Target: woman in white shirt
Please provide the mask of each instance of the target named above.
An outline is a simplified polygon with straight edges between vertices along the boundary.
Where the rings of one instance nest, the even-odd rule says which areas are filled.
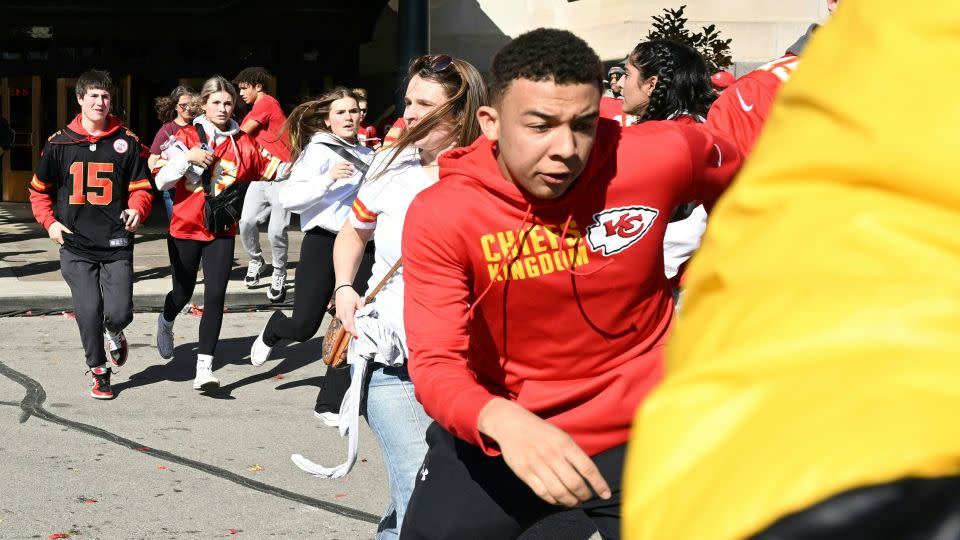
[[[351,437],[347,462],[335,468],[321,467],[299,455],[293,456],[294,462],[307,472],[324,477],[338,477],[348,473],[356,458],[357,417],[362,395],[366,396],[366,418],[381,446],[390,484],[391,502],[378,529],[377,539],[398,537],[415,479],[426,452],[425,432],[432,421],[416,399],[406,366],[407,352],[403,321],[403,270],[401,266],[378,294],[374,303],[365,306],[360,294],[353,286],[365,247],[372,238],[376,247],[373,272],[367,288],[375,287],[401,257],[400,244],[403,224],[407,208],[417,194],[437,182],[439,177],[438,156],[450,148],[469,145],[480,133],[475,111],[487,102],[486,87],[478,71],[467,62],[444,55],[429,55],[414,60],[409,70],[404,115],[406,129],[393,146],[377,154],[354,202],[352,211],[337,237],[334,253],[337,315],[346,330],[358,338],[351,341],[348,357],[353,373],[353,380],[341,413],[340,425]]]
[[[372,150],[358,143],[357,134],[360,124],[358,99],[351,89],[336,86],[317,99],[300,105],[292,111],[283,128],[289,132],[292,148],[291,161],[293,165],[289,177],[284,181],[279,194],[279,202],[286,209],[300,214],[301,227],[304,233],[297,270],[296,290],[292,316],[288,317],[278,310],[272,316],[252,346],[250,356],[253,365],[261,365],[268,359],[273,347],[283,338],[302,343],[311,338],[318,330],[334,290],[333,246],[338,232],[350,213],[350,209],[372,155]],[[316,414],[330,424],[335,422],[341,399],[350,381],[348,372],[329,370],[323,380],[315,409]],[[373,264],[373,246],[360,252],[355,285],[362,291]]]

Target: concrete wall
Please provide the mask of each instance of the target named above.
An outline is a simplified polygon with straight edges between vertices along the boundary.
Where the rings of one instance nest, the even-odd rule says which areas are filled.
[[[564,0],[431,0],[431,52],[442,52],[467,59],[485,71],[495,50],[510,38],[532,29],[543,26],[568,29],[585,39],[605,61],[621,58],[646,36],[651,27],[651,17],[662,13],[664,7],[676,8],[686,3],[687,27],[693,31],[714,23],[724,37],[733,39],[731,46],[734,61],[743,66],[753,66],[778,56],[802,34],[811,23],[820,21],[827,15],[826,0],[580,0],[570,2]]]

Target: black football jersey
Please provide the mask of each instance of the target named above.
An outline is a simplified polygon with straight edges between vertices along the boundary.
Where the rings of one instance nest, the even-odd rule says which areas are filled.
[[[74,233],[63,235],[64,247],[79,255],[100,261],[132,258],[133,234],[126,231],[120,214],[127,208],[128,194],[136,190],[152,190],[152,182],[146,158],[142,153],[139,139],[122,125],[115,131],[93,141],[66,128],[51,136],[44,149],[30,189],[50,195],[57,220]]]

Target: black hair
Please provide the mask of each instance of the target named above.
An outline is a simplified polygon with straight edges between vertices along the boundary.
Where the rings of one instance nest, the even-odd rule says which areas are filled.
[[[493,59],[491,69],[491,81],[489,91],[491,102],[498,103],[514,79],[525,79],[533,81],[551,81],[558,85],[579,84],[594,84],[602,93],[603,87],[604,71],[599,57],[586,42],[569,31],[556,29],[540,28],[521,35],[511,41],[497,52]]]
[[[114,85],[111,76],[107,71],[93,69],[82,73],[78,78],[75,88],[76,95],[81,98],[84,96],[89,89],[100,89],[105,90],[111,94],[114,94]]]
[[[264,67],[247,67],[239,72],[232,82],[236,85],[247,84],[254,87],[259,83],[265,91],[270,74]]]
[[[655,120],[665,120],[677,113],[686,113],[696,116],[705,117],[710,106],[718,96],[711,82],[709,70],[699,53],[690,46],[669,40],[660,39],[639,43],[628,57],[628,61],[640,71],[639,81],[631,81],[639,84],[644,80],[652,76],[657,76],[657,84],[651,95],[649,105],[645,113],[641,116],[640,121]]]

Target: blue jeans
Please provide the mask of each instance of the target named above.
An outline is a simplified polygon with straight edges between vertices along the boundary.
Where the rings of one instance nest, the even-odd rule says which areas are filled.
[[[390,367],[375,364],[366,389],[366,418],[380,445],[388,475],[390,487],[390,504],[378,528],[377,540],[399,538],[401,526],[407,506],[415,485],[415,480],[427,451],[425,437],[426,431],[432,421],[414,395],[414,386],[409,377],[406,366]]]
[[[171,189],[162,192],[163,198],[165,205],[167,213],[169,223],[172,218],[173,208],[173,200],[175,189]]]

